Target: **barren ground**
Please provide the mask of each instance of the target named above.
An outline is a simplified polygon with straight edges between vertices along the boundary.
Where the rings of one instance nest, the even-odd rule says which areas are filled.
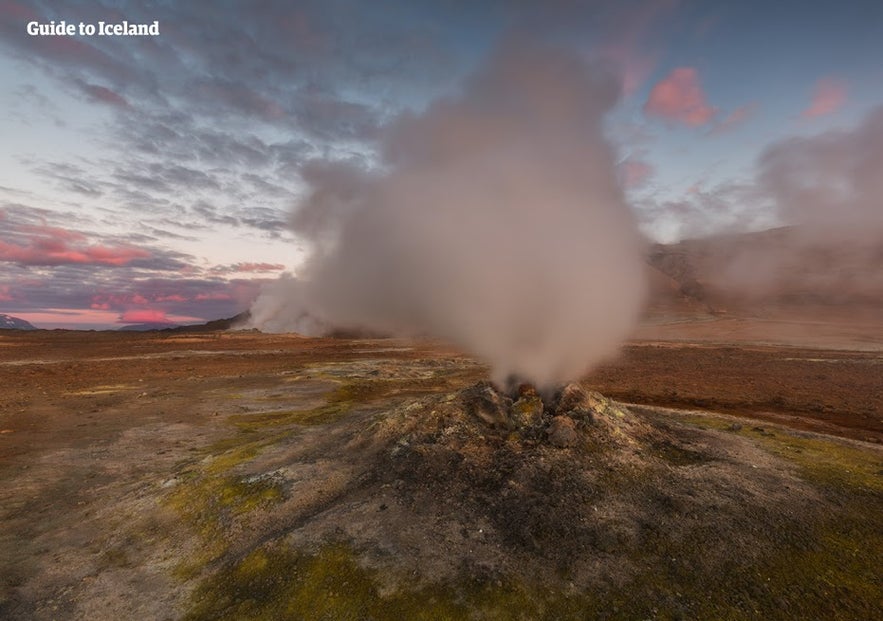
[[[859,326],[824,327],[716,319],[645,326],[619,358],[594,373],[581,384],[629,406],[600,402],[603,412],[569,423],[577,431],[571,443],[552,444],[549,415],[530,429],[491,424],[471,414],[462,391],[485,377],[486,369],[447,347],[387,340],[333,340],[241,333],[189,334],[0,331],[0,619],[138,619],[291,618],[298,619],[873,618],[882,599],[878,563],[883,544],[883,371],[883,344]]]

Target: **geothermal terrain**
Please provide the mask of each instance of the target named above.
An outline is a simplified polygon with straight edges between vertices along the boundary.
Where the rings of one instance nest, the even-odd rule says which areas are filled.
[[[225,330],[144,332],[0,331],[0,617],[11,619],[796,619],[871,619],[883,600],[879,569],[883,538],[883,327],[857,302],[828,304],[754,298],[750,308],[729,304],[702,280],[687,250],[647,265],[655,289],[650,311],[619,357],[543,400],[528,385],[504,395],[487,382],[488,368],[442,343],[385,339],[320,339]]]

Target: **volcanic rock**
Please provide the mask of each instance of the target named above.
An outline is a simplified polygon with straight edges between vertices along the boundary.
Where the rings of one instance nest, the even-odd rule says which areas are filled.
[[[546,432],[550,443],[555,446],[561,448],[571,447],[576,445],[579,439],[574,422],[570,417],[560,415],[553,418]]]
[[[512,399],[495,388],[491,382],[483,381],[463,391],[462,398],[465,411],[472,417],[476,417],[491,427],[508,428],[514,426],[510,414],[512,406]]]

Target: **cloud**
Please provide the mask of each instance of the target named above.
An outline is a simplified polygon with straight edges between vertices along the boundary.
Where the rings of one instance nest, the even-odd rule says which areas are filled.
[[[164,249],[125,243],[126,238],[102,237],[86,231],[58,226],[61,221],[77,222],[79,211],[69,215],[30,207],[22,204],[5,204],[2,209],[3,221],[0,230],[0,258],[3,274],[4,312],[32,312],[36,309],[64,309],[72,313],[93,312],[84,315],[92,325],[102,313],[122,312],[148,307],[162,310],[170,316],[213,319],[235,315],[245,309],[254,298],[262,282],[261,271],[249,272],[247,263],[243,272],[214,273],[197,266],[193,257]],[[59,319],[53,323],[61,327],[71,327],[70,322]],[[133,253],[145,257],[128,260]],[[252,268],[257,270],[262,266],[255,264]]]
[[[868,312],[869,317],[879,317],[883,290],[883,271],[879,268],[883,254],[883,211],[880,200],[883,193],[883,106],[878,106],[854,128],[780,140],[768,146],[757,159],[757,173],[749,196],[729,201],[734,205],[764,202],[773,203],[770,212],[777,215],[780,228],[747,237],[719,238],[697,245],[701,250],[704,267],[698,278],[742,303],[758,298],[765,302],[835,305],[839,312]]]
[[[752,180],[736,184],[722,184],[707,190],[697,187],[681,200],[658,202],[647,200],[641,202],[643,221],[650,229],[671,232],[669,241],[714,235],[711,239],[690,241],[701,267],[698,279],[741,304],[760,298],[767,308],[770,303],[835,304],[839,312],[868,311],[868,316],[879,317],[883,290],[883,271],[879,268],[883,252],[883,211],[880,199],[883,194],[883,106],[876,107],[855,128],[784,139],[767,146],[756,161],[756,174]],[[720,234],[755,232],[748,236]]]
[[[801,114],[802,118],[810,119],[834,113],[844,105],[847,99],[847,87],[844,81],[831,77],[826,77],[818,80],[814,87],[810,104]]]
[[[743,123],[753,116],[758,108],[757,102],[752,102],[738,107],[731,112],[725,117],[715,122],[709,130],[709,134],[720,134],[731,130]]]
[[[653,87],[643,108],[644,112],[647,116],[656,117],[675,123],[681,123],[690,127],[696,127],[710,123],[717,113],[717,109],[708,104],[705,94],[699,81],[697,69],[689,67],[680,67],[672,70],[671,73]]]
[[[775,220],[770,215],[770,201],[760,192],[755,183],[746,181],[723,183],[706,190],[696,183],[688,189],[686,195],[678,199],[661,201],[651,197],[642,198],[637,203],[637,210],[642,223],[647,231],[655,232],[657,238],[666,243],[689,238],[699,237],[726,232],[740,232],[775,225]]]
[[[151,252],[138,247],[120,246],[86,245],[83,236],[77,233],[43,226],[41,231],[19,231],[25,233],[23,243],[9,243],[0,239],[0,262],[13,262],[25,265],[43,265],[84,264],[110,266],[124,266],[140,259],[150,259]]]
[[[228,273],[242,273],[244,272],[255,273],[281,271],[285,269],[285,266],[281,264],[268,263],[262,262],[258,263],[248,262],[241,262],[233,264],[218,266],[211,268],[210,272],[223,274]]]
[[[205,293],[200,293],[195,296],[194,300],[198,301],[219,300],[229,300],[233,299],[233,295],[229,292],[221,291],[217,291],[213,292]]]
[[[655,172],[653,165],[645,161],[631,158],[629,158],[620,163],[619,168],[623,184],[626,189],[633,189],[641,187],[645,185]]]
[[[127,311],[121,314],[118,323],[171,323],[164,311],[156,309],[140,309]]]
[[[75,82],[80,90],[88,96],[91,100],[117,107],[128,108],[130,103],[122,96],[110,89],[99,85],[91,84],[80,81]]]
[[[844,237],[854,243],[861,239],[873,242],[883,242],[883,210],[880,203],[883,189],[883,106],[878,106],[854,129],[846,131],[831,131],[814,136],[793,138],[778,142],[765,149],[759,159],[759,184],[776,202],[782,219],[788,223],[799,224],[818,238],[833,239]]]

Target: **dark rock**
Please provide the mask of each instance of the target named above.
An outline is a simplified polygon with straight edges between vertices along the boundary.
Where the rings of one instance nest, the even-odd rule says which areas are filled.
[[[463,391],[463,400],[468,415],[476,417],[492,427],[509,428],[514,426],[509,414],[512,404],[512,399],[500,392],[489,381],[483,381]]]
[[[548,441],[555,447],[563,448],[575,446],[578,442],[579,436],[576,430],[574,421],[570,417],[558,415],[553,418],[547,430]]]
[[[570,383],[561,388],[554,399],[553,406],[556,412],[560,414],[577,409],[582,409],[588,398],[588,392],[576,383]]]

